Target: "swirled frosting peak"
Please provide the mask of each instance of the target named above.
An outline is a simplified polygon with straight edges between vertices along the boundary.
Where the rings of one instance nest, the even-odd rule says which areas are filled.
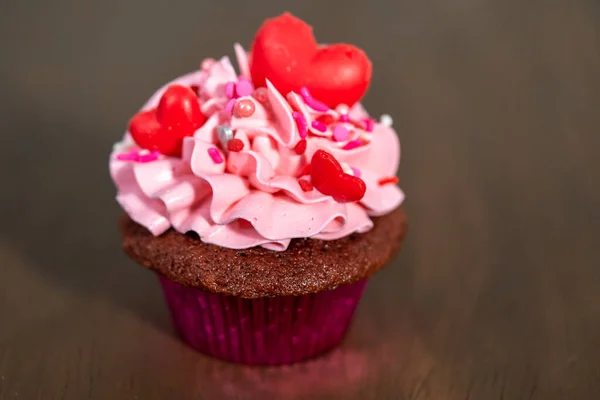
[[[372,120],[359,103],[351,107],[342,105],[332,108],[312,97],[308,90],[281,94],[267,79],[264,87],[253,87],[246,52],[237,44],[235,48],[240,70],[239,76],[226,56],[218,61],[206,59],[199,70],[176,79],[157,91],[134,118],[122,140],[115,144],[109,160],[111,176],[118,189],[117,200],[128,215],[157,236],[171,228],[183,233],[195,231],[202,241],[224,247],[238,249],[260,246],[274,250],[285,250],[293,238],[337,239],[355,232],[367,232],[373,225],[370,217],[386,214],[401,204],[405,196],[395,183],[400,154],[399,141],[390,124]],[[161,151],[160,140],[167,141],[167,151]]]

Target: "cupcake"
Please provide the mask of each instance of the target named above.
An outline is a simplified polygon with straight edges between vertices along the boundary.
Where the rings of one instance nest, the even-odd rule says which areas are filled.
[[[349,44],[318,45],[308,24],[287,13],[265,21],[258,31],[248,53],[239,45],[234,46],[239,73],[227,58],[203,60],[199,69],[176,79],[159,89],[132,119],[122,140],[115,144],[109,160],[111,176],[118,190],[116,199],[126,213],[121,219],[124,250],[132,259],[158,274],[177,332],[191,346],[217,358],[247,364],[287,364],[313,357],[336,346],[344,338],[368,278],[386,264],[399,248],[406,230],[405,214],[400,206],[404,198],[396,177],[400,154],[399,140],[388,116],[375,121],[359,103],[370,82],[372,65],[363,51]]]

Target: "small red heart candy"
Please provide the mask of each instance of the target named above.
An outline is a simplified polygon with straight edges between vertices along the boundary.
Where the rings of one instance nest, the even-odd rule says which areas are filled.
[[[165,91],[155,109],[140,112],[133,117],[129,125],[129,132],[136,143],[142,148],[150,150],[156,150],[163,154],[171,156],[181,156],[183,139],[188,136],[192,136],[196,130],[204,124],[206,118],[202,113],[195,93],[191,88],[180,85],[171,85]]]
[[[344,173],[342,168],[338,161],[329,153],[323,150],[317,150],[314,154],[311,160],[311,181],[315,188],[323,194],[332,196],[337,202],[355,202],[362,199],[366,191],[366,185],[360,178]]]
[[[267,78],[284,96],[291,91],[299,93],[300,88],[306,87],[314,98],[333,108],[340,104],[353,105],[364,95],[370,82],[372,69],[371,62],[363,51],[349,44],[339,44],[320,46],[314,38],[311,26],[287,12],[278,17],[266,20],[257,33],[251,48],[250,63],[250,70],[255,87],[265,86]]]

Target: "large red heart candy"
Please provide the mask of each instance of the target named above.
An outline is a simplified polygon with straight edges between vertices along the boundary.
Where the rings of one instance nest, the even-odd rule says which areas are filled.
[[[317,150],[314,154],[311,160],[311,180],[314,187],[323,194],[332,196],[337,202],[354,202],[362,199],[366,190],[366,185],[360,178],[344,173],[342,168],[338,161],[329,153],[322,150]]]
[[[363,96],[370,82],[372,69],[371,62],[363,51],[351,45],[339,44],[320,46],[314,38],[311,26],[287,12],[278,17],[266,20],[257,33],[251,48],[250,63],[250,70],[255,87],[265,86],[267,78],[284,96],[291,91],[298,93],[300,88],[307,87],[314,98],[332,107],[342,104],[351,106]]]
[[[197,129],[205,122],[206,118],[201,112],[197,97],[191,88],[180,85],[171,85],[165,91],[155,109],[140,112],[133,117],[129,125],[129,131],[133,139],[140,147],[150,150],[156,150],[163,154],[171,156],[181,156],[183,139],[188,136],[192,136]]]

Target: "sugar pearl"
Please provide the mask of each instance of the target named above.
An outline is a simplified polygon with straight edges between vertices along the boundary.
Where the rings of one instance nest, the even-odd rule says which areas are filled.
[[[255,107],[254,103],[250,100],[249,99],[245,99],[237,102],[234,108],[234,115],[238,118],[242,118],[249,117],[253,115],[255,111]]]

